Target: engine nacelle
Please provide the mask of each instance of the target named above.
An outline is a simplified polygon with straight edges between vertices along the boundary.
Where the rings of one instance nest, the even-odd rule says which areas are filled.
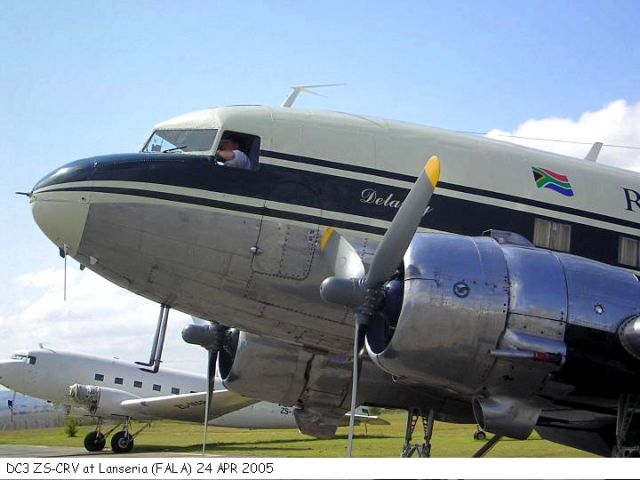
[[[287,406],[295,406],[295,417],[298,427],[303,433],[322,438],[332,437],[338,425],[343,425],[344,415],[350,407],[352,362],[351,358],[325,355],[272,339],[232,330],[232,334],[227,336],[219,357],[219,368],[225,387],[239,394]],[[407,385],[395,382],[394,378],[368,361],[364,361],[359,392],[359,403],[394,408],[406,408],[413,405],[438,406],[438,419],[468,423],[473,420],[471,408],[451,399],[442,399],[415,385]]]
[[[350,390],[351,366],[348,358],[329,357],[312,353],[303,349],[280,341],[235,330],[220,354],[219,366],[221,376],[226,387],[239,394],[289,406],[304,403],[308,403],[330,407],[347,408],[346,398]]]
[[[616,382],[617,391],[640,388],[638,352],[640,324],[634,317],[640,311],[640,283],[635,275],[621,269],[579,257],[526,246],[499,242],[490,237],[469,237],[440,234],[417,234],[405,256],[401,312],[395,321],[371,321],[367,335],[367,350],[374,363],[392,375],[475,400],[476,417],[504,434],[521,437],[534,426],[541,406],[532,394],[541,393],[551,397],[579,385],[582,389],[598,382]],[[514,413],[526,404],[527,414],[516,418]],[[510,423],[514,425],[512,433],[504,426]],[[553,372],[554,382],[548,381]]]
[[[88,385],[75,384],[69,387],[69,395],[73,402],[77,405],[87,409],[91,415],[101,416],[118,415],[127,416],[127,413],[122,409],[120,405],[124,400],[137,399],[138,397],[130,393],[120,390],[107,387],[103,387]]]

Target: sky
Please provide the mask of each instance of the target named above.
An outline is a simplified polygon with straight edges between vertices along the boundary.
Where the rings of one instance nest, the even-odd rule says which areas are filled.
[[[39,178],[63,163],[93,155],[137,151],[156,123],[176,115],[207,107],[234,104],[280,105],[293,85],[344,82],[348,85],[323,91],[326,97],[302,95],[295,106],[371,115],[462,131],[632,145],[640,146],[640,2],[636,1],[385,1],[57,1],[3,1],[0,19],[0,167],[0,243],[0,359],[20,348],[35,348],[40,341],[51,347],[135,360],[147,360],[159,307],[115,286],[68,261],[68,301],[62,301],[63,260],[33,222],[28,201],[14,192],[29,191]],[[206,355],[200,348],[183,344],[178,332],[190,319],[178,312],[171,313],[164,365],[203,373]],[[640,150],[604,148],[601,162],[640,171]],[[541,148],[578,156],[585,155],[590,146],[510,139]]]

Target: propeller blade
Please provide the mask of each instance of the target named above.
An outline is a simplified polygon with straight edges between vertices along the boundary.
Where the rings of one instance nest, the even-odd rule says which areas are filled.
[[[352,451],[355,422],[355,415],[357,404],[357,398],[361,369],[362,371],[362,361],[360,354],[365,342],[366,330],[365,326],[368,318],[364,315],[358,313],[354,316],[355,324],[353,357],[352,389],[348,439],[347,446],[347,457],[352,457]]]
[[[360,257],[352,245],[341,235],[332,228],[327,228],[322,236],[320,244],[322,256],[327,262],[333,270],[335,276],[349,278],[360,278],[364,276],[365,272],[364,266]]]
[[[212,407],[211,399],[215,388],[215,376],[218,353],[218,349],[208,349],[207,385],[204,421],[202,448],[202,456],[206,455],[206,451],[208,424],[211,415]]]
[[[367,288],[374,288],[392,276],[400,263],[418,227],[428,205],[440,175],[440,159],[436,156],[432,156],[426,163],[423,170],[399,209],[375,254],[366,281]]]

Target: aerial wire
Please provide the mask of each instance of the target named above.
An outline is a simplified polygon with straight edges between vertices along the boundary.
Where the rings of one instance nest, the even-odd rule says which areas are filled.
[[[537,141],[542,141],[584,145],[591,145],[595,142],[577,141],[534,137],[522,136],[507,134],[493,134],[493,136]],[[640,150],[640,146],[636,145],[629,145],[611,144],[603,143],[603,147],[620,148],[638,150]],[[456,131],[456,133],[484,136],[488,135],[491,132],[462,131]]]

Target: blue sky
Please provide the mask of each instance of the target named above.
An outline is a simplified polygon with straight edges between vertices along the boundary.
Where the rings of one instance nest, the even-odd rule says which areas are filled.
[[[578,118],[584,112],[597,110],[618,98],[635,105],[640,101],[640,1],[520,1],[516,2],[472,1],[375,1],[293,2],[137,1],[49,2],[3,1],[0,19],[0,130],[4,139],[0,144],[0,200],[2,259],[0,314],[18,314],[31,293],[15,286],[18,275],[62,266],[54,247],[34,225],[27,199],[13,195],[15,190],[28,190],[48,171],[73,159],[106,153],[138,150],[154,123],[175,115],[210,106],[233,104],[279,104],[295,84],[345,82],[349,85],[325,91],[328,97],[302,96],[298,106],[355,112],[460,130],[486,131],[495,128],[511,132],[528,119],[556,117]]]

